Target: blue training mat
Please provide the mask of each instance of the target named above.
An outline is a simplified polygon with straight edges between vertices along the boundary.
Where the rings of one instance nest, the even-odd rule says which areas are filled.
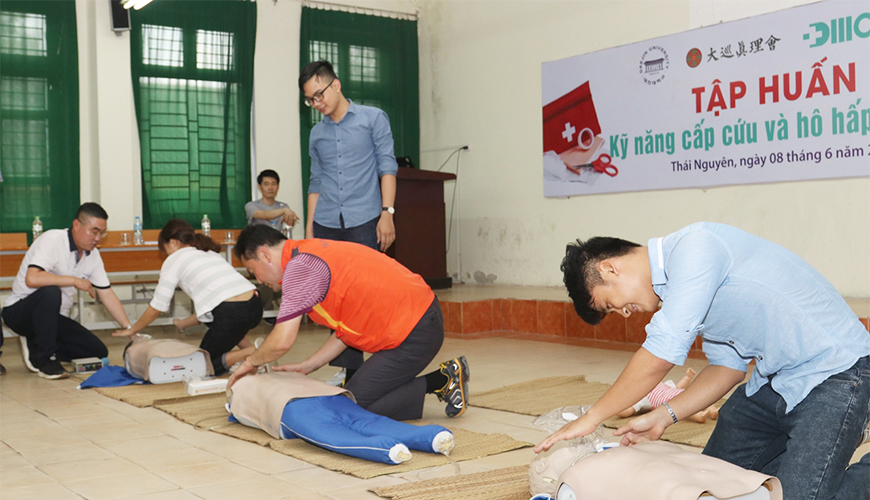
[[[116,366],[104,366],[94,373],[85,381],[80,384],[78,388],[83,389],[95,387],[116,387],[146,383],[141,379],[129,373],[124,367]]]

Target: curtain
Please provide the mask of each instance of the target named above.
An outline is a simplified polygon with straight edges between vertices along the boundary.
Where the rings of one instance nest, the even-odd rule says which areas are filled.
[[[73,0],[19,1],[3,0],[0,4],[0,180],[0,232],[30,232],[34,217],[39,216],[46,230],[69,226],[79,205],[80,187],[78,55],[77,50],[75,4]]]
[[[150,229],[160,229],[170,218],[182,218],[198,228],[203,215],[208,215],[212,228],[240,228],[246,224],[244,205],[250,198],[250,123],[256,26],[256,4],[249,1],[229,0],[186,1],[159,0],[131,14],[131,66],[135,105],[140,137],[142,172],[143,226]]]
[[[419,167],[419,75],[417,21],[312,8],[303,6],[301,21],[300,70],[311,61],[327,60],[332,64],[342,85],[342,93],[355,103],[376,107],[385,111],[389,117],[395,144],[395,156],[408,156]],[[308,149],[310,131],[323,117],[316,109],[304,105],[304,96],[299,91],[302,162],[303,199],[307,199],[311,162]]]

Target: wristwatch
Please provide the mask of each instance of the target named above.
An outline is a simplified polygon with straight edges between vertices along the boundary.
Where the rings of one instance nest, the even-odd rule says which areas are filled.
[[[382,207],[382,211],[385,211],[391,215],[395,214],[395,208],[391,206],[389,207]]]

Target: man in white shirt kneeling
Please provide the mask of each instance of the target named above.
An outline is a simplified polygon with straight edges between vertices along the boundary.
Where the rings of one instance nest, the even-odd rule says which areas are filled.
[[[130,322],[120,301],[112,289],[101,258],[96,246],[106,233],[108,215],[99,204],[88,202],[80,206],[69,229],[49,230],[33,241],[23,260],[13,285],[11,294],[4,303],[2,318],[7,326],[21,336],[22,355],[27,368],[47,379],[61,379],[70,376],[59,362],[78,358],[93,357],[101,358],[109,355],[105,344],[85,327],[68,317],[77,289],[88,293],[92,298],[97,296],[121,327],[130,328]]]

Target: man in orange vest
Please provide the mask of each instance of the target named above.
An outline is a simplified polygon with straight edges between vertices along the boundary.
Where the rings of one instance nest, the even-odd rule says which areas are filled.
[[[442,311],[435,295],[421,277],[380,252],[356,243],[320,239],[288,240],[279,232],[265,226],[249,226],[240,233],[234,252],[246,268],[260,282],[283,294],[275,327],[262,344],[232,375],[229,384],[284,355],[295,343],[303,313],[307,313],[313,321],[334,330],[323,346],[303,362],[276,367],[280,371],[311,373],[334,359],[349,346],[372,354],[358,370],[348,373],[345,388],[352,392],[360,406],[372,412],[398,420],[421,419],[425,394],[432,393],[447,402],[446,415],[453,417],[463,414],[467,405],[468,366],[464,355],[441,364],[439,369],[425,375],[416,376],[431,362],[443,343],[444,332]]]

